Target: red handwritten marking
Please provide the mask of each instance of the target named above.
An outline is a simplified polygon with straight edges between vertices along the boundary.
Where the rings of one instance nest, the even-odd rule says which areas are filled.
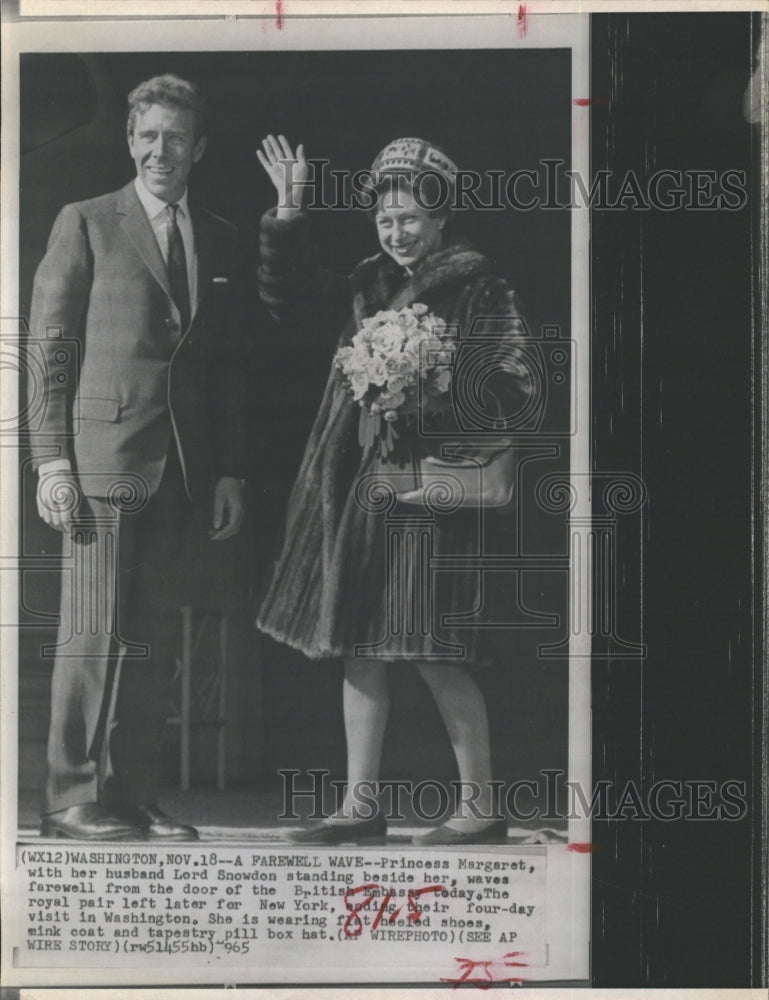
[[[283,0],[276,0],[276,26],[278,30],[282,30],[283,26]]]
[[[424,893],[445,891],[445,886],[441,885],[424,886],[418,889],[408,891],[407,898],[407,902],[410,912],[408,915],[408,920],[413,923],[419,923],[421,919],[421,911],[415,900]]]
[[[462,984],[474,985],[481,989],[490,989],[494,982],[505,982],[511,985],[526,982],[523,978],[516,976],[492,976],[491,968],[498,960],[476,960],[467,958],[455,957],[455,961],[459,964],[462,975],[456,978],[441,977],[440,981],[453,984],[455,989]],[[526,967],[528,963],[508,960],[524,955],[524,952],[510,952],[501,957],[506,960],[499,963],[503,968],[515,968]],[[483,969],[482,975],[473,975],[476,969]]]
[[[458,978],[441,977],[440,981],[453,984],[455,989],[461,984],[472,984],[484,989],[489,989],[494,982],[490,970],[493,960],[483,961],[469,959],[467,958],[455,957],[455,961],[459,964],[463,974]],[[483,977],[470,977],[476,968],[482,968],[484,973]]]
[[[519,4],[517,15],[517,25],[519,37],[523,38],[526,37],[527,31],[527,10],[525,4]]]
[[[343,901],[348,911],[348,915],[343,925],[343,933],[348,937],[358,937],[362,933],[364,926],[360,913],[374,901],[377,889],[384,888],[378,883],[373,882],[360,885],[346,890],[343,895]],[[412,924],[421,922],[422,911],[416,902],[417,898],[425,893],[445,892],[445,885],[430,885],[415,889],[409,889],[407,895],[407,903],[409,911],[407,918]],[[388,890],[376,913],[371,929],[376,930],[384,917],[388,905],[394,895],[393,890]],[[395,922],[404,907],[400,906],[387,918],[390,924]],[[369,893],[353,905],[351,897],[356,894],[365,892]]]
[[[390,889],[378,909],[376,916],[372,925],[372,931],[377,929],[391,898],[393,897],[393,893]]]
[[[567,845],[567,850],[577,853],[591,853],[596,849],[592,843],[573,842],[568,844]]]
[[[577,98],[572,100],[575,106],[584,107],[598,105],[609,105],[610,101],[609,98]]]

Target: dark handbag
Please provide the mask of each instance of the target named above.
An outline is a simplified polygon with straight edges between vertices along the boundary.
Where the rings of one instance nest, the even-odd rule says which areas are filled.
[[[444,447],[442,457],[429,456],[421,458],[415,466],[415,488],[398,494],[398,500],[404,503],[421,504],[438,509],[451,510],[459,508],[497,508],[509,506],[513,498],[516,467],[516,451],[508,442],[495,441],[482,448],[472,449],[473,455],[468,455],[468,446]]]

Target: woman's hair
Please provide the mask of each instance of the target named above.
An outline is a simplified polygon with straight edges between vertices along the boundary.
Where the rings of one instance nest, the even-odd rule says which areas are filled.
[[[153,104],[159,104],[168,107],[192,111],[195,120],[194,133],[196,141],[206,134],[206,101],[196,85],[173,74],[164,74],[140,83],[128,96],[127,102],[128,106],[127,133],[130,138],[133,134],[137,116]]]

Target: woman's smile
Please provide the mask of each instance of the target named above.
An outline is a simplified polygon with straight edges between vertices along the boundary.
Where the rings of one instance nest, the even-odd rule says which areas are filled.
[[[401,265],[410,266],[418,265],[427,255],[439,249],[442,243],[442,230],[444,223],[444,218],[422,208],[415,200],[412,194],[399,189],[397,199],[383,196],[377,209],[376,222],[380,245],[384,251]]]

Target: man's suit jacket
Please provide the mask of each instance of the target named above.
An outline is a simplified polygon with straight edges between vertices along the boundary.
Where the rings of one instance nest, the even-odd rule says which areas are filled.
[[[30,364],[29,399],[30,413],[44,406],[31,439],[35,464],[57,457],[70,457],[85,495],[106,496],[129,476],[141,476],[152,493],[158,488],[168,448],[178,446],[189,495],[202,500],[220,475],[242,476],[241,403],[243,320],[241,305],[240,258],[236,231],[230,224],[190,203],[198,268],[198,304],[187,330],[180,330],[180,315],[172,296],[166,268],[154,233],[132,182],[119,191],[64,207],[54,224],[47,250],[35,276],[30,322],[32,342],[43,365]]]

